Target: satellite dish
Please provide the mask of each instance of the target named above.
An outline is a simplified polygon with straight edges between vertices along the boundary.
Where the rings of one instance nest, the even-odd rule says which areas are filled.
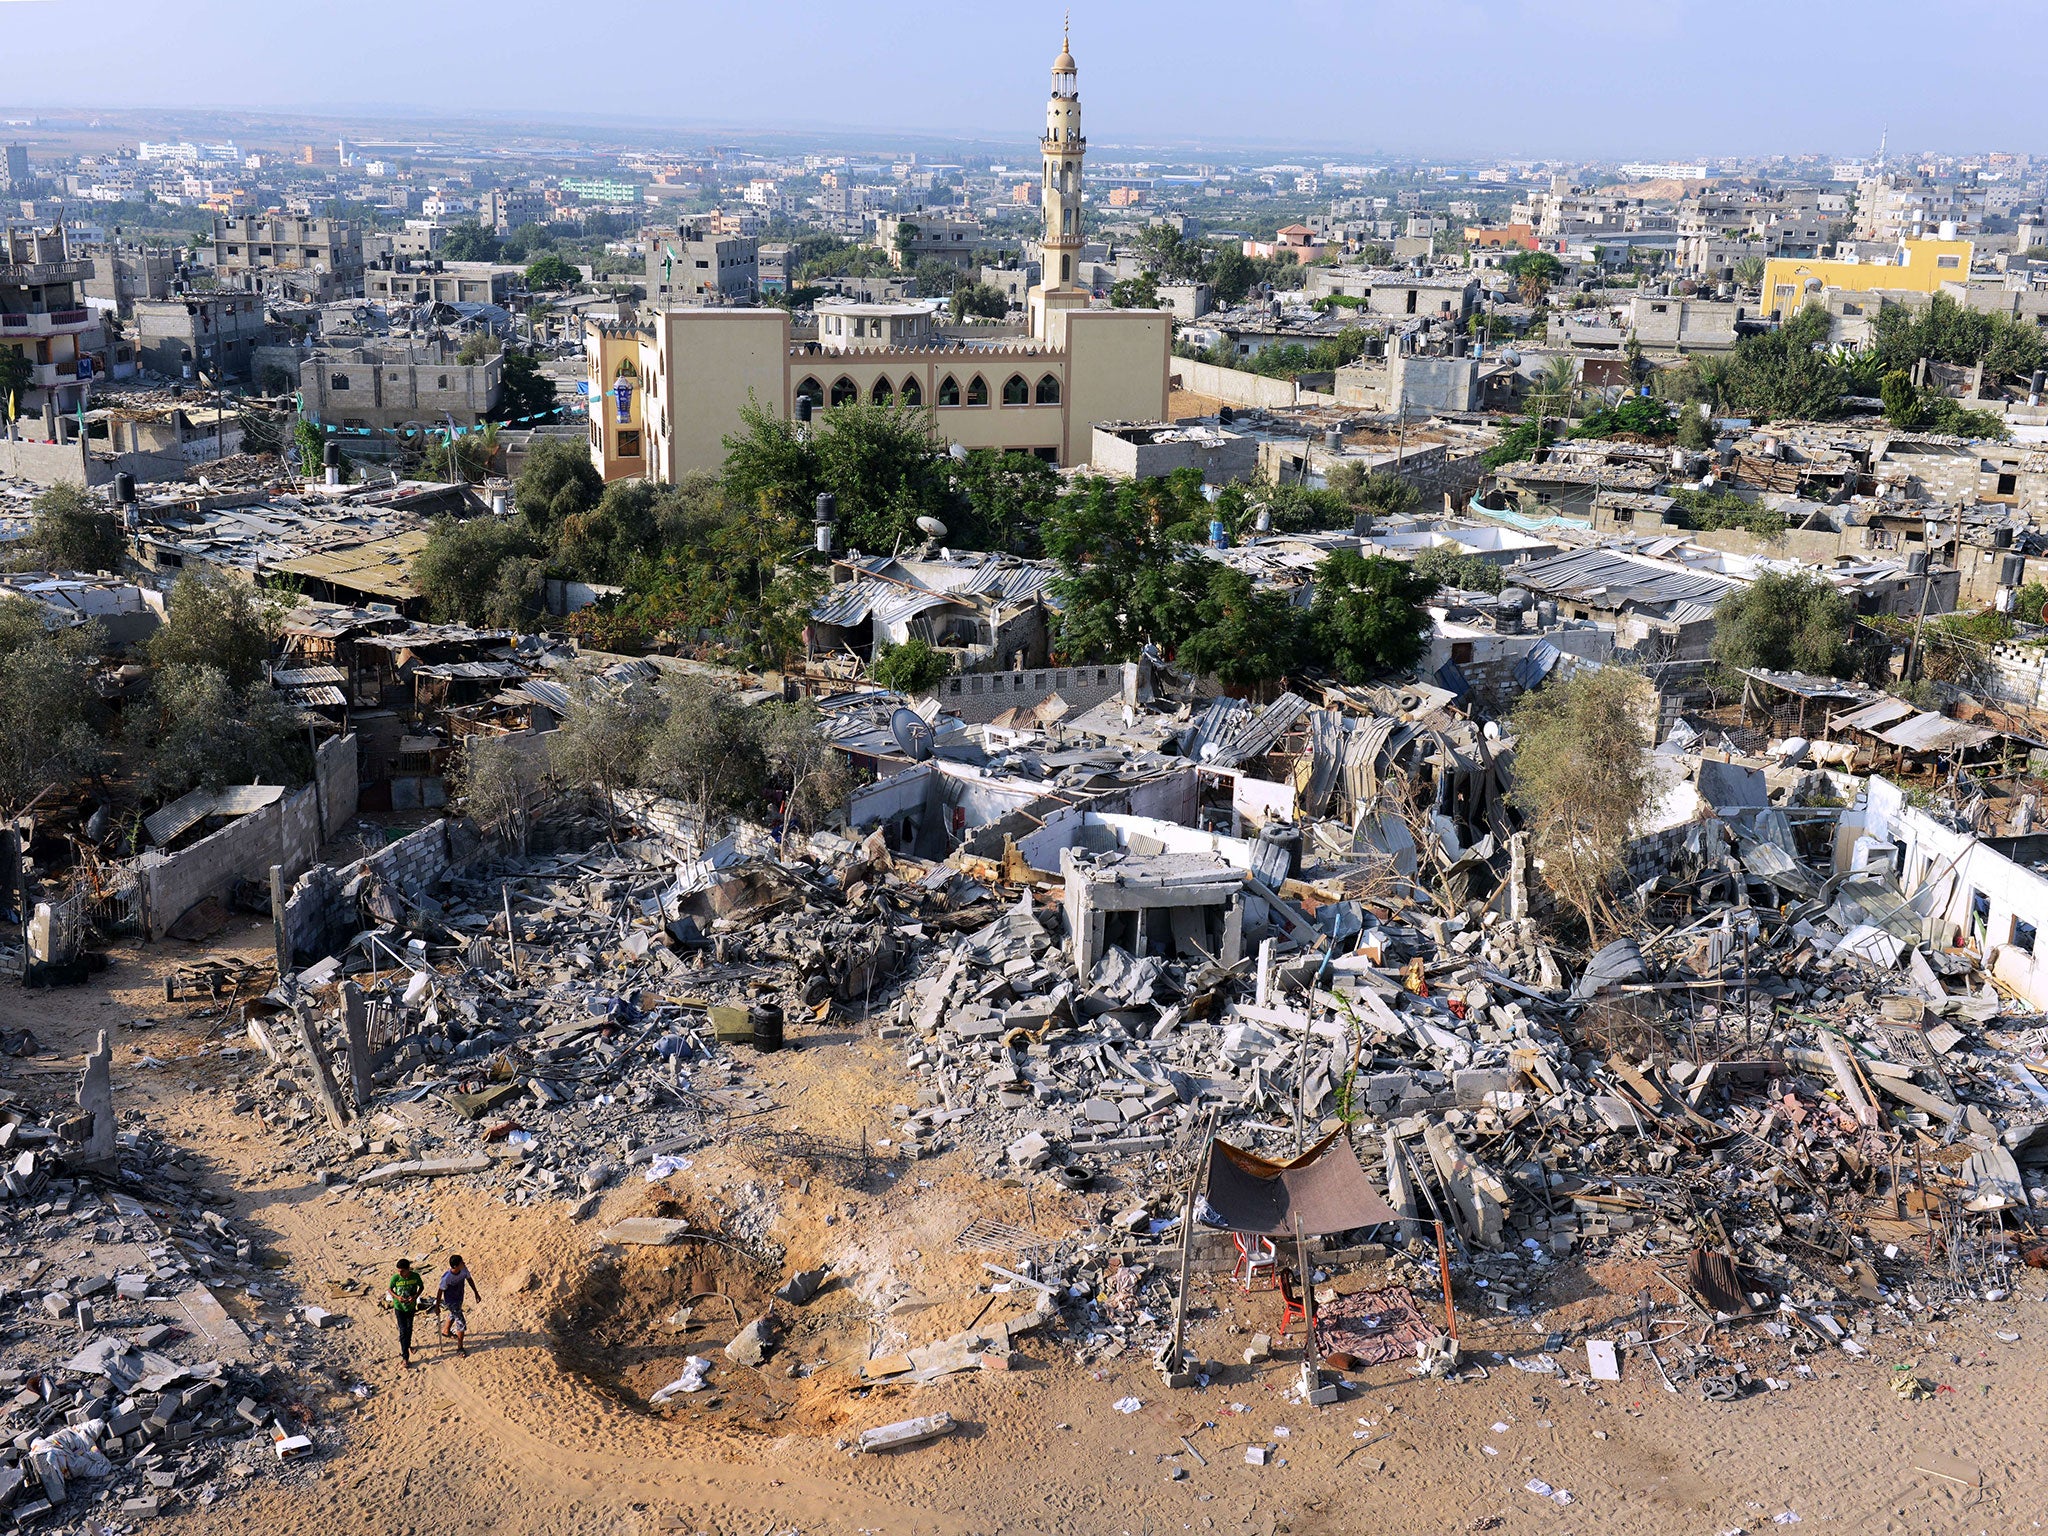
[[[948,527],[942,520],[929,516],[920,516],[915,519],[918,528],[932,538],[944,538],[948,532]]]
[[[927,723],[913,710],[907,707],[899,707],[892,716],[891,731],[898,746],[914,761],[924,761],[931,756],[936,734],[932,726]]]

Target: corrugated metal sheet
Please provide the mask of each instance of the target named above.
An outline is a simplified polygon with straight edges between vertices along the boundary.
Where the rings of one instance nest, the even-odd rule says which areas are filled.
[[[1513,675],[1516,684],[1523,692],[1536,688],[1556,665],[1561,654],[1556,646],[1546,640],[1540,640],[1516,664]]]
[[[465,661],[424,665],[418,668],[416,674],[437,678],[485,681],[518,679],[526,676],[528,669],[516,662],[482,661]]]
[[[1599,593],[1611,602],[1628,601],[1651,605],[1693,602],[1715,603],[1738,584],[1713,573],[1671,570],[1603,549],[1585,549],[1514,566],[1515,584],[1549,593]]]
[[[890,583],[862,578],[831,588],[814,603],[810,616],[814,622],[840,627],[852,627],[872,617],[876,622],[885,624],[899,622],[921,612],[951,603],[955,599],[944,593],[904,589]]]
[[[347,680],[343,670],[330,666],[314,666],[294,669],[276,669],[272,675],[272,683],[281,688],[308,688],[328,684],[339,685]]]
[[[1921,713],[1879,734],[1878,739],[1906,750],[1920,752],[1954,750],[1979,746],[1997,738],[1998,732],[1937,714]]]
[[[1902,700],[1887,697],[1879,699],[1851,712],[1834,716],[1832,728],[1876,732],[1915,712],[1911,705]]]
[[[1049,565],[1025,562],[991,562],[983,565],[960,590],[967,593],[994,596],[1006,602],[1023,603],[1042,596],[1057,577],[1057,569]]]
[[[551,679],[527,678],[518,687],[518,693],[560,715],[565,714],[569,706],[569,695],[566,688]]]

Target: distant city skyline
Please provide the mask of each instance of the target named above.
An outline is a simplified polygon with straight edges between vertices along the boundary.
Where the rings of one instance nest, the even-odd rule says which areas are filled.
[[[1885,0],[1812,0],[1791,7],[1744,0],[1584,0],[1284,1],[1252,10],[1212,0],[1124,0],[1075,9],[1072,37],[1094,138],[1106,143],[1300,148],[1424,156],[1678,161],[1793,153],[1869,158],[1886,128],[1896,152],[2029,151],[2039,59],[2048,45],[2048,12],[1979,0],[1952,0],[1935,13]],[[0,45],[38,65],[0,84],[0,110],[234,110],[375,117],[380,112],[633,120],[652,128],[1026,140],[1060,35],[1059,5],[989,8],[900,0],[804,11],[801,30],[762,25],[757,9],[627,0],[587,13],[513,0],[422,5],[366,0],[341,12],[282,12],[244,0],[220,0],[194,19],[128,0],[0,0]]]

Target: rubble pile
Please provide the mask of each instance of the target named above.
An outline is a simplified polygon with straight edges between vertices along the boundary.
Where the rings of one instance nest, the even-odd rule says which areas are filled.
[[[148,1132],[114,1136],[111,1157],[95,1157],[93,1111],[47,1118],[0,1093],[0,1159],[4,1159],[0,1303],[0,1510],[18,1528],[44,1517],[59,1529],[87,1512],[128,1522],[212,1503],[255,1476],[295,1477],[297,1460],[315,1454],[315,1416],[298,1397],[299,1368],[317,1358],[312,1339],[328,1313],[300,1305],[265,1265],[253,1242],[213,1209],[228,1199],[201,1182],[187,1157]],[[231,1285],[239,1292],[237,1322],[214,1293]]]

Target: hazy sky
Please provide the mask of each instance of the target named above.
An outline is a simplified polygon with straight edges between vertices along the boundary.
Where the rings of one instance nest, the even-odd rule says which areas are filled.
[[[1885,0],[1410,0],[1102,0],[1075,8],[1074,34],[1089,136],[1098,143],[1289,143],[1333,151],[1656,157],[1811,150],[1865,155],[1888,126],[1894,149],[2033,148],[2048,9],[2030,0],[1951,0],[1913,6]],[[787,4],[636,0],[570,5],[519,0],[376,0],[300,5],[233,0],[0,0],[0,107],[217,106],[352,112],[366,108],[628,116],[692,127],[901,130],[1029,141],[1060,35],[1058,6],[961,0],[850,0]]]

